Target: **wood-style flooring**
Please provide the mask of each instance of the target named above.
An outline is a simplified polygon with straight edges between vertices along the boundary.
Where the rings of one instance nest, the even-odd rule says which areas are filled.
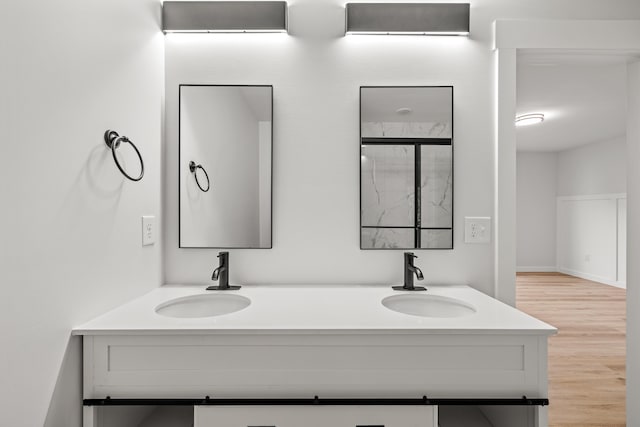
[[[558,273],[517,273],[517,308],[558,328],[559,334],[549,339],[549,427],[614,427],[625,426],[625,366],[626,290]]]

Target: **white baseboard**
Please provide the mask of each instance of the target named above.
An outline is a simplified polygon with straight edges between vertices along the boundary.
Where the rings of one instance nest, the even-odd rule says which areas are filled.
[[[604,277],[587,273],[582,272],[575,270],[559,267],[558,272],[581,278],[587,280],[593,281],[604,284],[620,288],[626,288],[626,282],[622,282]]]
[[[516,272],[558,272],[558,270],[556,266],[517,266],[516,268]]]

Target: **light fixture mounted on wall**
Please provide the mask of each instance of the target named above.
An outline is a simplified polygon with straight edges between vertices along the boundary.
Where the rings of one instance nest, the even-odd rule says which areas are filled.
[[[469,35],[470,17],[470,3],[346,3],[346,34],[424,35]]]
[[[287,3],[283,1],[164,1],[162,14],[163,20],[163,32],[168,33],[220,33],[287,32]]]
[[[516,116],[515,121],[515,125],[519,127],[523,126],[527,126],[544,122],[545,117],[543,113],[531,113],[529,114],[525,114]]]

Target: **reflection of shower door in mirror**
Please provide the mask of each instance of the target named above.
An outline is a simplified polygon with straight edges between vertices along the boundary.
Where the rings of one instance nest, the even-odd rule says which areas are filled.
[[[453,249],[453,86],[360,86],[360,197],[361,217],[360,248],[365,249]]]
[[[361,248],[452,248],[452,151],[451,138],[410,138],[366,137],[361,140]]]

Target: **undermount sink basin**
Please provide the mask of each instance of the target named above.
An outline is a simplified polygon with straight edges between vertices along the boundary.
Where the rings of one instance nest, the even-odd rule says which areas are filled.
[[[250,305],[250,300],[244,296],[228,294],[217,294],[201,294],[177,298],[172,300],[167,301],[157,306],[155,310],[158,314],[169,317],[182,318],[194,318],[218,316],[235,312],[242,310]]]
[[[472,305],[458,299],[436,295],[414,294],[404,294],[402,295],[396,295],[384,298],[382,301],[383,306],[389,309],[400,313],[417,316],[426,317],[447,318],[469,316],[477,311]]]

